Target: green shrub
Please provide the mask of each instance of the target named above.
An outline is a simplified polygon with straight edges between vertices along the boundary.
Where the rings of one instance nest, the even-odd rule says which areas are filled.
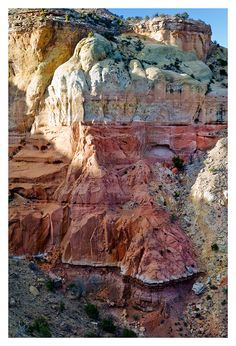
[[[65,14],[65,22],[69,22],[69,15],[67,14]]]
[[[219,72],[221,76],[227,76],[228,75],[226,71],[224,69],[220,69],[220,71]]]
[[[39,336],[40,337],[51,337],[51,334],[49,326],[47,320],[43,317],[38,317],[33,323],[33,324],[28,327],[28,330],[30,334],[34,333],[35,331]]]
[[[114,333],[116,329],[116,327],[111,319],[107,320],[109,319],[103,319],[100,324],[101,329],[106,332]]]
[[[184,166],[184,161],[178,156],[174,157],[173,156],[172,160],[174,167],[179,168],[177,169],[182,170]]]
[[[218,251],[219,250],[219,246],[215,243],[211,245],[211,249],[214,251]]]
[[[212,284],[211,286],[210,284],[210,289],[215,290],[219,289],[218,288],[216,285]]]
[[[174,197],[176,200],[179,196],[180,198],[180,192],[176,191],[174,193]]]
[[[125,328],[124,330],[123,328],[122,337],[137,337],[136,333],[133,331],[129,329]]]
[[[209,167],[208,171],[209,169],[209,172],[214,173],[216,172],[216,169],[213,167]]]
[[[87,305],[86,303],[84,310],[85,308],[85,311],[90,318],[94,319],[98,319],[99,317],[99,312],[96,306],[93,304],[88,303]]]
[[[184,13],[179,13],[175,14],[175,17],[183,19],[188,19],[189,18],[189,14],[186,12],[182,12]]]
[[[48,290],[48,291],[53,292],[54,292],[55,289],[53,280],[52,279],[48,279],[46,282],[46,286]]]
[[[222,67],[227,66],[227,61],[220,58],[219,60],[218,58],[218,62]]]
[[[88,35],[88,37],[94,37],[94,33],[93,32],[89,32]]]
[[[183,12],[180,16],[182,17],[180,18],[187,19],[189,18],[189,14],[187,12]]]
[[[133,319],[136,321],[138,321],[140,319],[139,315],[135,315],[137,314],[133,315]]]

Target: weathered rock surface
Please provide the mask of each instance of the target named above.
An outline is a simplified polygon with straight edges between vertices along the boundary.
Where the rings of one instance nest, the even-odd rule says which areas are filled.
[[[190,241],[177,222],[171,208],[174,204],[173,195],[176,191],[169,192],[168,181],[175,179],[171,171],[160,163],[171,163],[173,156],[180,155],[186,162],[191,161],[198,151],[212,148],[227,125],[227,88],[219,81],[214,82],[211,68],[204,61],[209,48],[210,28],[198,22],[176,22],[179,31],[175,42],[172,37],[165,38],[173,23],[168,21],[164,24],[163,43],[143,40],[141,36],[134,37],[134,33],[118,35],[121,31],[111,30],[112,37],[101,35],[106,30],[98,26],[98,33],[88,35],[88,31],[94,31],[94,23],[81,23],[81,15],[75,15],[75,22],[67,23],[68,16],[62,19],[66,24],[59,25],[58,13],[63,17],[63,10],[50,13],[50,9],[36,25],[30,20],[19,30],[13,25],[10,32],[10,128],[11,132],[10,163],[10,251],[19,255],[27,253],[32,254],[55,248],[60,252],[62,262],[77,265],[118,267],[122,274],[149,284],[161,284],[187,278],[198,272],[195,254]],[[79,25],[80,30],[73,28],[73,23]],[[39,12],[32,11],[33,20]],[[19,134],[30,128],[31,133]]]
[[[52,124],[56,123],[69,124],[73,121],[85,120],[106,121],[154,121],[159,124],[190,124],[195,121],[203,124],[225,122],[227,114],[226,92],[227,82],[227,75],[212,65],[213,56],[219,55],[219,64],[225,61],[225,52],[221,52],[222,47],[209,46],[210,28],[202,22],[169,18],[155,19],[146,22],[141,25],[151,25],[151,34],[157,26],[149,24],[156,22],[167,27],[166,31],[182,37],[176,40],[182,44],[175,44],[172,39],[166,39],[162,43],[144,40],[142,35],[135,37],[132,32],[137,26],[127,28],[126,24],[105,12],[88,13],[62,9],[26,10],[11,10],[9,18],[9,61],[10,129],[20,131],[28,130],[40,112],[40,121]],[[200,60],[197,47],[202,45],[204,56],[208,54],[207,64]],[[97,34],[92,37],[82,40],[90,32],[96,32],[107,36],[110,40]],[[193,42],[185,49],[184,42],[188,41],[187,35],[194,36]],[[128,29],[130,34],[118,35]],[[216,70],[218,77],[214,81],[213,70],[215,76]]]
[[[195,20],[179,18],[175,16],[161,16],[145,21],[141,21],[134,26],[134,31],[142,35],[148,36],[156,40],[165,44],[169,44],[174,45],[183,50],[188,51],[194,51],[200,59],[205,59],[207,55],[211,41],[211,27],[203,22],[199,20],[197,21]]]
[[[191,245],[177,224],[171,222],[169,214],[158,205],[149,190],[149,183],[155,179],[155,173],[152,168],[158,160],[145,158],[145,128],[139,124],[135,126],[114,126],[112,132],[110,126],[96,125],[80,125],[78,131],[77,146],[73,159],[68,168],[67,157],[49,164],[44,158],[51,157],[46,153],[53,149],[44,144],[43,153],[33,147],[29,156],[30,150],[22,149],[10,160],[10,190],[14,197],[10,213],[10,247],[12,252],[19,254],[41,252],[53,246],[61,246],[62,261],[66,263],[101,266],[117,266],[121,268],[122,273],[139,279],[147,283],[161,283],[187,277],[191,275],[185,268],[191,266],[194,274],[197,270],[194,255],[191,250]],[[17,193],[23,195],[25,199],[23,203],[16,198]],[[49,200],[45,205],[45,199]]]
[[[158,44],[148,44],[136,39],[118,37],[115,43],[109,41],[100,35],[96,34],[92,37],[81,40],[76,47],[73,56],[56,70],[51,84],[48,89],[49,95],[46,101],[48,109],[46,113],[48,118],[43,117],[42,123],[70,125],[71,123],[82,120],[100,122],[124,122],[139,121],[154,122],[158,125],[205,124],[225,123],[227,111],[225,88],[209,94],[209,84],[212,77],[212,73],[208,66],[198,59],[194,53],[183,52],[175,47]],[[129,59],[123,56],[128,53]]]
[[[79,13],[75,10],[53,9],[11,9],[9,12],[9,115],[9,127],[14,130],[21,131],[29,130],[33,122],[35,117],[44,106],[45,93],[47,95],[47,88],[50,83],[56,68],[62,64],[70,58],[78,41],[87,36],[89,32],[99,32],[108,35],[119,34],[122,28],[116,23],[111,24],[112,20],[108,17],[100,16],[100,21],[96,20],[96,15],[88,16],[87,12]]]

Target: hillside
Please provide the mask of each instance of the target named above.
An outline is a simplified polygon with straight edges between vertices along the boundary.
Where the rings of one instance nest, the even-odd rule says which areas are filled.
[[[35,262],[38,254],[45,259],[38,264],[46,277],[51,272],[62,278],[62,286],[52,294],[58,304],[62,298],[68,308],[66,314],[73,310],[66,287],[77,280],[86,288],[80,304],[81,320],[69,320],[73,330],[71,336],[83,336],[81,322],[87,332],[106,337],[96,325],[90,332],[88,317],[83,317],[83,306],[90,300],[104,312],[108,307],[117,325],[117,337],[126,326],[140,336],[227,336],[227,168],[227,50],[211,41],[211,28],[203,22],[174,16],[165,16],[142,20],[124,20],[104,9],[11,9],[9,13],[9,255],[24,256],[19,262],[22,266],[22,279],[27,276],[30,286],[37,286],[38,292],[33,301],[40,301],[41,311],[31,311],[34,318],[44,313],[44,302],[48,299],[45,287],[37,282],[28,267],[28,260]],[[21,324],[28,330],[31,317],[27,318],[27,306],[22,302],[22,318],[16,313],[18,308],[10,309],[10,336],[22,336],[16,326]],[[27,288],[16,291],[13,274],[10,283],[10,291],[15,301],[19,295],[28,296]],[[14,262],[10,261],[10,270],[19,271]],[[60,336],[60,329],[55,329],[51,336]],[[51,327],[55,326],[56,321],[53,316]],[[132,316],[138,314],[137,321]],[[142,311],[141,315],[133,310]]]

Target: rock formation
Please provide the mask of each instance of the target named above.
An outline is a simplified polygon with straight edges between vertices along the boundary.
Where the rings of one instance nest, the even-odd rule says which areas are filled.
[[[165,44],[170,44],[176,46],[181,49],[185,51],[194,51],[199,59],[206,59],[209,49],[211,42],[211,27],[200,20],[196,21],[196,20],[187,19],[176,16],[158,16],[151,19],[145,21],[141,21],[134,25],[134,31],[139,34],[147,36],[161,42]]]
[[[146,284],[161,284],[186,279],[199,271],[194,246],[177,221],[174,213],[177,193],[170,188],[171,184],[178,185],[177,179],[171,170],[173,157],[179,156],[188,164],[201,152],[213,148],[227,126],[227,86],[225,66],[226,52],[211,44],[211,30],[209,26],[199,21],[168,18],[158,18],[137,23],[131,26],[106,12],[48,9],[43,11],[35,10],[13,10],[10,14],[9,46],[10,156],[9,185],[10,210],[9,245],[11,254],[34,254],[55,249],[60,250],[61,262],[78,266],[117,267],[123,275],[140,281]],[[213,63],[213,56],[217,51],[219,55],[217,63]]]

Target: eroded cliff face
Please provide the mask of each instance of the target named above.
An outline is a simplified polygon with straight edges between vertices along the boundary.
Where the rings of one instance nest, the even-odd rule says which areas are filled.
[[[194,51],[200,60],[205,60],[211,43],[211,34],[212,34],[210,25],[206,25],[203,21],[179,18],[175,16],[159,16],[145,21],[141,21],[134,25],[134,31],[140,34],[151,38],[162,43],[166,44],[170,44],[176,46],[181,49],[185,51]]]
[[[201,261],[195,256],[199,249],[180,226],[176,216],[181,176],[172,163],[173,157],[180,156],[186,164],[192,163],[202,152],[214,147],[227,125],[227,93],[226,74],[219,70],[226,52],[216,50],[219,55],[218,62],[213,66],[214,49],[210,45],[210,28],[202,23],[191,21],[150,21],[137,24],[132,30],[123,24],[118,27],[109,19],[110,13],[100,15],[101,23],[96,26],[94,14],[85,19],[81,14],[70,12],[71,20],[60,10],[47,10],[36,25],[34,20],[38,12],[32,11],[32,21],[27,19],[26,24],[18,30],[14,26],[10,32],[10,154],[9,187],[10,191],[9,236],[10,253],[21,255],[49,251],[57,253],[61,263],[76,266],[116,268],[123,277],[137,280],[143,284],[170,285],[195,276],[201,268]],[[131,299],[145,302],[146,288],[139,288],[138,298]],[[150,303],[159,301],[159,295],[155,293],[148,298]],[[103,21],[111,26],[111,32],[105,36]],[[125,287],[123,279],[115,279]],[[26,10],[25,18],[31,16]],[[88,36],[89,31],[97,32]]]
[[[177,224],[172,223],[169,213],[157,201],[157,183],[162,184],[162,180],[156,172],[163,171],[163,180],[175,180],[172,171],[164,168],[146,155],[145,144],[146,135],[143,126],[125,126],[81,125],[73,134],[77,144],[72,160],[68,167],[68,158],[55,155],[47,142],[40,145],[40,149],[32,147],[33,140],[39,142],[35,136],[30,137],[24,147],[12,158],[10,173],[10,190],[25,197],[25,205],[19,209],[20,200],[13,200],[11,209],[10,244],[12,251],[19,254],[42,251],[53,246],[61,246],[62,262],[80,265],[111,266],[119,266],[122,273],[149,283],[158,283],[185,278],[198,271],[190,243]]]
[[[44,106],[45,95],[47,95],[47,88],[50,83],[56,68],[68,60],[71,56],[77,43],[90,32],[96,31],[108,35],[118,34],[123,29],[115,24],[110,25],[111,21],[109,17],[105,18],[99,22],[94,16],[89,16],[85,13],[79,13],[75,10],[49,9],[13,9],[9,11],[9,115],[9,126],[10,130],[25,131],[29,131],[31,127],[35,117]],[[105,24],[108,23],[109,27]]]

